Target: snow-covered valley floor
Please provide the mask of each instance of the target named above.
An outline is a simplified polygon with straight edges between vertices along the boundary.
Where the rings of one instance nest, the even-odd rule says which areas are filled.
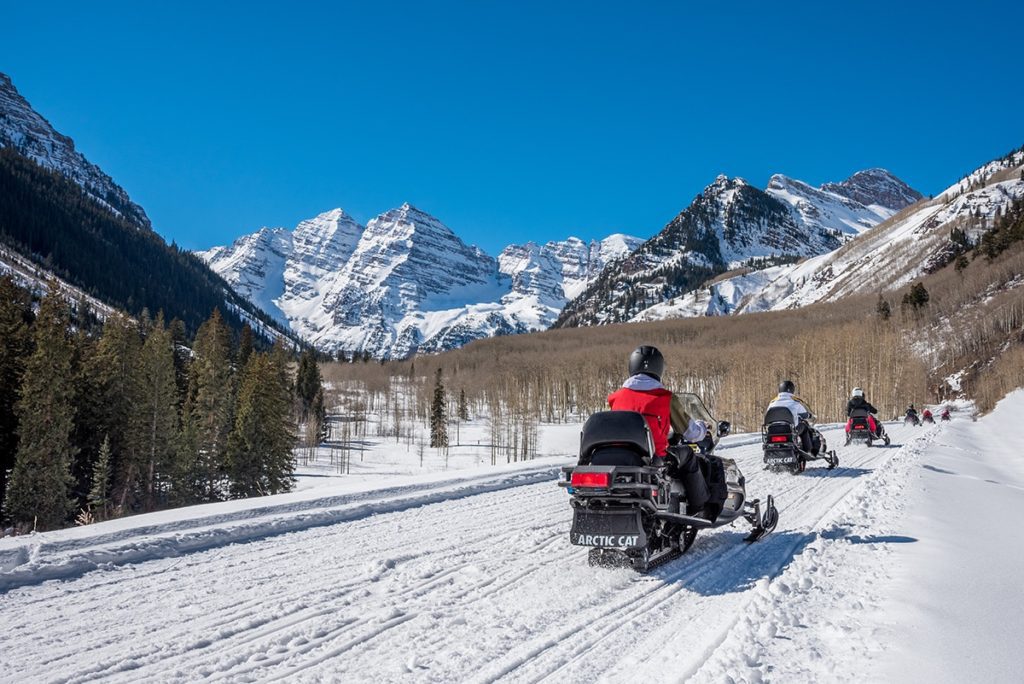
[[[917,502],[931,496],[932,477],[950,479],[983,463],[1013,462],[997,475],[987,469],[976,477],[1000,482],[1001,503],[1021,502],[1024,459],[978,438],[993,420],[1024,444],[1024,428],[1005,416],[1024,409],[1024,393],[1018,392],[978,424],[961,414],[951,424],[917,428],[889,425],[893,447],[843,447],[841,429],[825,432],[842,459],[835,472],[813,467],[801,476],[764,472],[756,436],[727,437],[721,453],[740,462],[752,497],[773,493],[780,510],[779,528],[760,543],[745,545],[741,526],[701,534],[688,554],[648,574],[587,567],[586,550],[568,545],[570,514],[566,493],[553,482],[564,458],[445,473],[394,477],[385,488],[356,485],[309,489],[278,497],[171,511],[30,537],[0,539],[0,681],[497,681],[883,681],[912,670],[914,637],[930,644],[929,658],[959,659],[960,653],[941,650],[949,632],[991,629],[991,622],[977,619],[1006,606],[1020,613],[1022,585],[1003,586],[1000,579],[1019,578],[1020,566],[993,568],[985,578],[984,602],[999,597],[1002,605],[986,605],[960,597],[957,605],[974,612],[955,624],[941,624],[919,587],[949,591],[948,567],[956,559],[940,541],[970,534],[976,525],[997,525],[999,511],[975,499],[933,504],[969,510],[972,516],[922,516]],[[999,524],[1001,534],[976,536],[974,552],[1001,540],[1019,551],[1020,526]],[[975,634],[974,657],[992,662],[1012,645]],[[973,451],[955,451],[969,440]]]

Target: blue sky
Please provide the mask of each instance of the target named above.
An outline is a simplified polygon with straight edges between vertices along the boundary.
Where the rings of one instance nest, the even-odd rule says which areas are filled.
[[[651,237],[719,173],[741,176],[762,187],[776,171],[819,185],[874,165],[888,168],[925,194],[937,192],[982,162],[1024,144],[1024,90],[1019,31],[1024,22],[1024,3],[799,3],[447,2],[273,3],[129,2],[53,3],[5,2],[0,66],[32,104],[145,207],[160,234],[188,248],[208,248],[265,225],[289,225],[338,205],[363,222],[407,200],[438,217],[465,239],[494,254],[511,241],[601,237],[616,230]]]

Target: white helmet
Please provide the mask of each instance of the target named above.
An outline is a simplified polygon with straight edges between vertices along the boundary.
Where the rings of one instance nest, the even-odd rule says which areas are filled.
[[[864,390],[861,388],[857,387],[852,390],[851,397],[858,397],[863,398],[864,396]]]

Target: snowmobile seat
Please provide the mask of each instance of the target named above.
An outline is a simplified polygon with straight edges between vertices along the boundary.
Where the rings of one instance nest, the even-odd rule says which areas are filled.
[[[603,411],[591,415],[584,425],[581,440],[579,464],[644,466],[654,453],[653,442],[647,422],[641,413],[630,411]]]
[[[769,425],[773,423],[784,422],[794,426],[794,420],[793,413],[786,407],[777,406],[768,409],[764,419],[764,424]]]
[[[864,408],[855,408],[850,411],[850,418],[869,417],[869,411]]]

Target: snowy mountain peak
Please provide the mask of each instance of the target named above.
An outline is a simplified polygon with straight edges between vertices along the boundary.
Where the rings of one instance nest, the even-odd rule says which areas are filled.
[[[72,139],[57,132],[46,119],[36,112],[16,88],[8,75],[0,73],[0,148],[11,147],[45,168],[58,172],[75,182],[95,201],[142,228],[151,229],[151,224],[144,210],[130,199],[126,192],[98,167],[87,160],[76,148]]]
[[[801,188],[810,188],[811,186],[804,182],[787,176],[782,174],[773,174],[769,179],[766,189],[781,189],[794,187]]]
[[[879,168],[872,168],[855,173],[847,179],[839,183],[827,183],[821,186],[822,190],[842,196],[866,206],[878,206],[897,211],[920,200],[923,196],[887,170]]]
[[[198,254],[243,294],[324,350],[369,353],[380,358],[395,358],[452,348],[481,337],[544,329],[550,326],[568,299],[574,296],[612,260],[626,255],[643,241],[620,233],[590,244],[576,238],[539,245],[534,242],[506,247],[497,260],[461,240],[445,223],[407,203],[376,216],[364,228],[339,208],[299,223],[294,230],[264,228],[225,247],[217,247]]]
[[[740,266],[819,255],[836,249],[849,239],[882,222],[919,195],[889,173],[870,169],[834,186],[840,193],[816,187],[780,174],[773,175],[764,191],[741,179],[719,175],[683,211],[621,263],[614,273],[605,273],[564,309],[556,324],[566,326],[626,321],[641,310],[689,291],[716,274]],[[867,205],[849,196],[859,197],[871,203]]]

